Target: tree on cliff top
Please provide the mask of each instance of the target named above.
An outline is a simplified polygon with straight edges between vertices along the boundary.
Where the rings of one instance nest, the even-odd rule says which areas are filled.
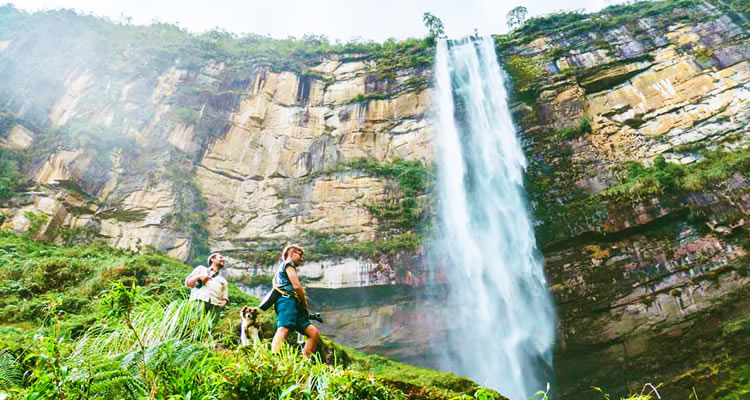
[[[527,13],[527,9],[522,6],[518,6],[510,10],[506,15],[506,22],[507,26],[511,29],[522,26],[526,19]]]
[[[439,18],[428,12],[423,13],[423,21],[425,25],[429,31],[427,38],[429,41],[434,42],[438,38],[445,38],[444,26],[442,22]]]

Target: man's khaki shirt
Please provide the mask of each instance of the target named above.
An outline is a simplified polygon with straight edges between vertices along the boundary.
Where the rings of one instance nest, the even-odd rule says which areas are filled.
[[[221,306],[222,304],[222,300],[228,300],[228,283],[222,276],[218,275],[203,284],[200,289],[195,286],[192,288],[189,300],[200,300],[214,305]],[[210,275],[210,268],[201,265],[195,268],[185,280],[185,285],[187,285],[187,281],[192,278],[203,275]]]

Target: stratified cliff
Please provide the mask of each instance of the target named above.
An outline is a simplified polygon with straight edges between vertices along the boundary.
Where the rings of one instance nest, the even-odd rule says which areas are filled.
[[[746,218],[750,199],[747,188],[750,62],[746,16],[720,3],[682,1],[637,4],[611,7],[595,15],[562,14],[528,21],[524,27],[498,39],[498,49],[516,86],[514,108],[529,161],[527,187],[550,285],[556,297],[559,320],[559,345],[555,368],[563,397],[581,398],[595,385],[617,394],[640,390],[639,384],[665,382],[664,392],[676,398],[688,398],[694,385],[700,399],[709,397],[721,384],[733,379],[740,383],[747,364],[748,279]],[[730,384],[717,392],[716,397],[732,389]]]
[[[252,36],[239,38],[217,31],[194,37],[171,25],[127,26],[64,11],[28,15],[7,6],[2,9],[0,31],[2,144],[18,154],[23,178],[19,193],[5,206],[3,227],[26,232],[33,225],[35,237],[63,242],[101,238],[114,246],[136,250],[153,246],[180,260],[197,260],[211,250],[229,253],[238,272],[273,265],[283,244],[293,240],[319,250],[310,253],[328,262],[317,264],[319,286],[332,287],[388,284],[411,279],[410,261],[396,272],[388,255],[412,257],[420,243],[416,226],[428,204],[421,197],[431,176],[432,154],[431,125],[424,117],[429,108],[431,50],[426,41],[334,46],[317,37],[284,41]]]

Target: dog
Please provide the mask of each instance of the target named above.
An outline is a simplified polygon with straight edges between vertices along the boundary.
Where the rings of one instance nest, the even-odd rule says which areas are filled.
[[[240,312],[241,321],[240,328],[240,336],[241,346],[250,346],[250,339],[251,337],[254,345],[260,343],[260,332],[259,309],[254,307],[244,306]]]

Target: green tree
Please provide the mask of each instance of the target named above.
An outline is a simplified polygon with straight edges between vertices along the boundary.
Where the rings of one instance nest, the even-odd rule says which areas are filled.
[[[518,6],[510,10],[506,15],[506,22],[507,26],[511,29],[522,26],[526,19],[527,13],[527,9],[522,6]]]
[[[427,37],[429,41],[433,41],[438,38],[445,38],[444,26],[442,22],[439,18],[428,12],[423,13],[423,21],[429,32]]]

